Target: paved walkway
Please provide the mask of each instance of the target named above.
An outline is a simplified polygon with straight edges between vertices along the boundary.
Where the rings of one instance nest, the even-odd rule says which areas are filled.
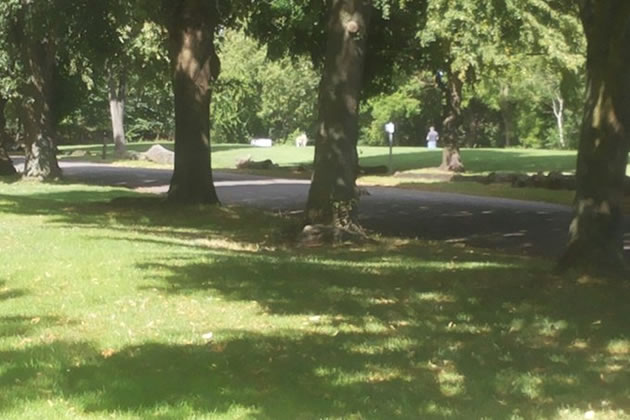
[[[524,201],[468,196],[456,194],[428,192],[391,188],[373,187],[368,189],[370,195],[362,198],[360,205],[360,220],[363,226],[378,233],[389,235],[455,242],[473,246],[501,249],[506,251],[555,258],[561,253],[566,243],[568,226],[571,218],[571,209],[566,206]],[[309,181],[270,178],[243,174],[215,172],[214,177],[219,198],[225,204],[246,205],[274,211],[301,211],[306,200]],[[163,193],[167,191],[172,171],[163,169],[128,168],[109,165],[77,162],[62,162],[64,177],[72,182],[103,185],[123,186],[147,192]],[[630,220],[625,221],[626,254],[630,260]]]

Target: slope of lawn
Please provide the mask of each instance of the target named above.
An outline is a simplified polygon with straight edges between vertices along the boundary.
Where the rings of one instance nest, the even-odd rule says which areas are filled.
[[[19,182],[0,185],[0,418],[5,419],[424,419],[630,419],[630,337],[628,326],[630,291],[626,285],[593,278],[550,275],[552,262],[435,243],[382,239],[371,246],[303,249],[289,242],[297,222],[247,209],[204,207],[174,208],[155,198],[109,188]]]
[[[555,171],[574,171],[576,155],[575,151],[561,151],[522,149],[463,149],[464,162],[468,171],[472,173],[480,173],[496,171],[518,171],[522,172]],[[249,157],[256,161],[269,159],[282,167],[313,164],[314,147],[297,148],[290,145],[280,145],[269,148],[252,147],[247,145],[227,144],[216,144],[212,150],[212,161],[214,169],[235,169],[237,161]],[[394,147],[393,167],[396,171],[438,167],[441,161],[441,150],[432,150],[414,147]],[[388,165],[389,149],[385,147],[360,146],[358,150],[361,164],[365,166]],[[90,146],[60,146],[59,148],[63,155],[67,155],[76,150],[86,150],[92,153],[92,159],[101,159],[102,146],[96,144]],[[129,149],[142,152],[157,143],[144,142],[129,144]],[[161,145],[172,150],[173,143],[162,142]],[[112,160],[113,150],[110,144],[107,155]]]

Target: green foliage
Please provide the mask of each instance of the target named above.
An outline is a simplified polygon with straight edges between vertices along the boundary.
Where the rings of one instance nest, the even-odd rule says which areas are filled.
[[[456,77],[465,82],[464,91],[464,107],[473,98],[485,105],[474,107],[485,115],[471,116],[473,109],[465,110],[464,143],[471,145],[479,142],[470,140],[470,121],[487,121],[482,124],[488,141],[480,144],[503,145],[509,129],[514,141],[528,147],[558,147],[555,118],[550,110],[553,98],[560,97],[565,101],[567,145],[575,145],[575,121],[571,117],[578,114],[583,107],[580,75],[584,72],[585,42],[580,22],[573,7],[561,7],[552,1],[538,0],[525,2],[513,0],[486,3],[465,1],[437,0],[429,3],[425,27],[418,32],[418,40],[425,49],[426,64],[435,71],[444,70],[447,77]]]
[[[383,94],[370,98],[365,104],[362,117],[363,123],[363,129],[360,141],[365,144],[374,145],[386,144],[387,140],[384,130],[384,125],[391,120],[396,126],[395,141],[397,145],[424,145],[426,133],[430,125],[435,125],[439,119],[440,105],[440,92],[426,79],[430,80],[430,75],[423,74],[414,76],[408,79],[406,83],[390,94]]]
[[[266,48],[241,32],[226,30],[220,44],[223,71],[214,92],[212,105],[213,133],[213,141],[220,143],[246,143],[253,137],[270,137],[277,141],[284,141],[294,131],[309,131],[313,123],[317,90],[318,76],[309,61],[301,56],[292,58],[285,56],[272,60],[268,58]]]

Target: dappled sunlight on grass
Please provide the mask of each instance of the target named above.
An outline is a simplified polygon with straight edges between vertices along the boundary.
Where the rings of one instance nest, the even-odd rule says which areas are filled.
[[[552,275],[549,261],[428,242],[382,238],[375,244],[327,249],[301,249],[289,240],[295,221],[239,208],[174,207],[140,196],[109,202],[120,191],[93,187],[17,185],[0,193],[0,227],[9,233],[0,243],[0,254],[6,259],[0,270],[0,417],[9,419],[34,418],[254,418],[258,419],[367,418],[476,419],[582,419],[589,413],[606,420],[630,418],[630,341],[626,330],[630,289],[624,284]]]

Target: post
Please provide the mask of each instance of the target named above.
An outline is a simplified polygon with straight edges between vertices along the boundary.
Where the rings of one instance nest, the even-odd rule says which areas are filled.
[[[388,166],[390,175],[393,171],[393,166],[392,162],[393,158],[393,133],[389,133],[389,162]]]
[[[390,175],[393,171],[393,144],[394,138],[395,126],[393,122],[388,122],[390,123],[385,124],[385,130],[388,135],[389,143],[389,162],[388,167]]]

